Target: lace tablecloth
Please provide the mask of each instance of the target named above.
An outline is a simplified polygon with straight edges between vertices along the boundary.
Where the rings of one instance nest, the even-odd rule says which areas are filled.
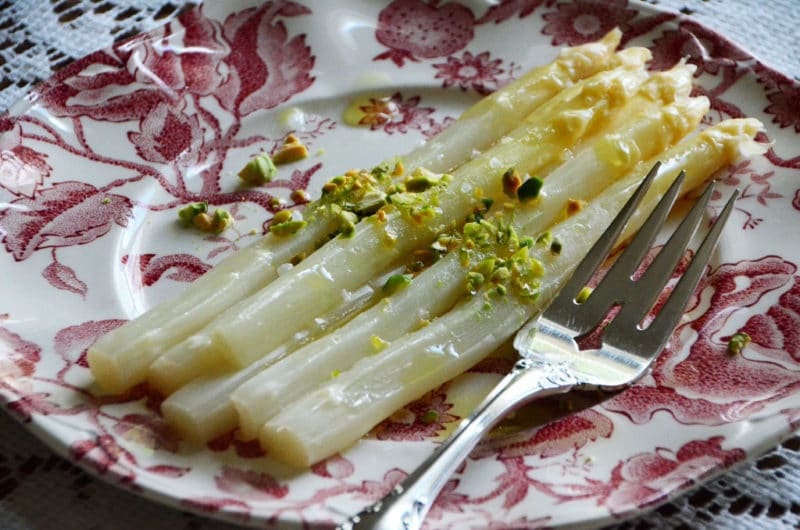
[[[57,456],[5,414],[0,414],[0,527],[7,529],[78,529],[101,528],[157,530],[183,528],[218,530],[231,526],[164,507],[109,486]],[[6,108],[55,69],[99,47],[162,24],[176,14],[177,6],[165,0],[139,0],[135,2],[58,0],[27,0],[0,3],[0,111]],[[796,435],[762,457],[646,515],[622,524],[619,528],[800,528],[800,436]],[[800,43],[797,30],[800,20],[797,0],[773,0],[757,7],[747,0],[661,0],[652,2],[695,17],[698,21],[724,33],[779,70],[800,80]]]

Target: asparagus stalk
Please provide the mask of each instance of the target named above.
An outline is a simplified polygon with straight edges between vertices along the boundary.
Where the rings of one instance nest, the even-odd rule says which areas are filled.
[[[307,466],[346,448],[395,410],[469,368],[504,342],[529,318],[543,309],[580,259],[600,235],[654,161],[650,161],[638,167],[606,190],[583,210],[554,228],[552,235],[565,243],[559,255],[544,251],[537,256],[546,266],[546,274],[541,280],[539,297],[533,303],[512,295],[487,305],[485,298],[479,295],[467,300],[423,329],[408,335],[377,355],[364,358],[334,380],[292,403],[264,425],[260,433],[260,443],[274,457],[297,466]],[[687,170],[684,193],[698,186],[719,169],[737,160],[740,156],[763,152],[763,147],[752,140],[762,126],[757,120],[746,119],[723,122],[679,144],[659,157],[662,167],[639,211],[649,212],[681,169]],[[630,220],[628,232],[637,230],[645,216],[641,212]]]
[[[470,159],[474,150],[482,151],[499,138],[511,130],[520,117],[528,114],[562,90],[603,70],[615,68],[631,61],[635,66],[642,49],[627,50],[614,54],[614,49],[620,44],[621,32],[615,28],[599,41],[562,50],[554,61],[531,71],[499,90],[481,100],[465,112],[455,124],[410,153],[401,157],[402,162],[409,168],[424,167],[436,172],[449,172],[464,160]]]

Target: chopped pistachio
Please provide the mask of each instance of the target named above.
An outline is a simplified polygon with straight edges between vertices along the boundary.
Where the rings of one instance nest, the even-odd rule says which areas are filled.
[[[290,220],[276,224],[270,224],[270,232],[281,237],[295,234],[296,233],[307,225],[307,221],[295,220]]]
[[[403,175],[405,171],[404,166],[401,161],[398,161],[395,165],[392,173],[394,177],[395,176],[401,176]]]
[[[342,237],[346,239],[352,238],[355,233],[355,226],[358,221],[358,216],[352,212],[346,211],[342,211],[339,216],[339,231]]]
[[[308,157],[308,148],[293,134],[289,134],[286,139],[284,145],[273,155],[272,160],[274,163],[279,165],[296,161]]]
[[[569,217],[583,210],[587,202],[583,200],[572,199],[568,199],[566,210],[566,215]]]
[[[211,231],[212,223],[212,218],[207,213],[203,212],[196,215],[192,218],[192,223],[194,226],[202,231]]]
[[[223,209],[215,209],[213,217],[211,224],[211,230],[215,233],[220,233],[228,228],[234,224],[234,220],[230,213]]]
[[[580,290],[575,299],[575,302],[579,304],[586,302],[591,294],[593,290],[590,286],[585,286]]]
[[[484,275],[478,272],[468,272],[466,276],[467,281],[466,286],[467,291],[471,294],[477,293],[480,288],[483,284],[485,280]]]
[[[492,273],[491,278],[492,283],[499,283],[503,282],[507,280],[511,277],[511,273],[507,267],[499,267]]]
[[[552,233],[548,230],[541,234],[536,238],[536,244],[538,245],[545,246],[549,245],[552,241]]]
[[[309,201],[309,197],[305,190],[298,189],[291,192],[290,197],[295,203],[305,203]]]
[[[560,254],[562,250],[562,246],[561,242],[557,239],[553,239],[553,240],[550,245],[550,250],[552,254],[558,255]]]
[[[277,197],[274,197],[270,199],[269,204],[271,208],[276,209],[280,208],[284,205],[283,200]]]
[[[277,172],[275,165],[269,155],[265,153],[261,153],[252,159],[239,171],[238,176],[245,182],[252,185],[259,185],[269,182],[273,179]]]
[[[271,223],[274,224],[279,224],[287,221],[291,219],[293,215],[292,211],[287,209],[276,213],[273,217]]]
[[[528,248],[532,247],[534,243],[534,239],[532,237],[526,236],[522,238],[520,238],[519,243],[521,247],[528,247]]]
[[[487,257],[480,262],[475,270],[484,276],[490,276],[495,269],[497,259],[494,257]]]
[[[428,424],[435,423],[439,418],[439,413],[434,410],[427,410],[421,419],[423,423]]]
[[[521,185],[517,191],[517,197],[522,202],[527,202],[538,198],[543,185],[543,180],[537,176],[533,176],[528,179]]]
[[[249,235],[254,236],[258,234],[258,230],[254,228],[248,232]]]
[[[205,201],[190,204],[179,210],[178,215],[179,220],[184,226],[188,226],[192,224],[195,217],[200,214],[205,214],[208,210],[208,203]]]
[[[522,184],[522,180],[518,172],[515,168],[509,168],[502,176],[502,184],[504,193],[511,198],[516,198],[518,190]]]
[[[375,352],[379,352],[383,350],[391,344],[387,341],[376,335],[371,335],[370,342]]]
[[[337,369],[334,369],[331,373],[331,378],[334,379],[340,376],[341,375],[341,371]]]
[[[111,200],[110,197],[107,196],[103,198],[101,202],[103,205],[107,205],[110,204]]]
[[[743,332],[738,332],[732,336],[728,343],[727,351],[729,355],[734,356],[742,353],[743,350],[750,344],[752,339],[747,333]]]
[[[403,288],[407,287],[413,281],[413,276],[408,274],[396,274],[389,277],[384,284],[381,291],[387,296],[392,294]]]

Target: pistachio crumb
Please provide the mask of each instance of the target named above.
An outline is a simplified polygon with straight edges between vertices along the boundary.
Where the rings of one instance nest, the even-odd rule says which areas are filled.
[[[291,192],[290,196],[291,200],[297,203],[305,203],[309,202],[309,197],[305,190],[300,189],[296,189]]]
[[[208,204],[205,200],[200,202],[192,203],[187,205],[178,211],[178,217],[181,223],[185,226],[189,226],[193,224],[195,217],[201,214],[205,214],[208,210]]]
[[[583,200],[573,199],[568,199],[566,210],[566,215],[569,217],[576,214],[583,210],[587,202]]]
[[[543,185],[543,179],[537,176],[532,176],[521,185],[517,191],[517,197],[522,202],[527,202],[538,198]]]
[[[238,176],[245,182],[252,185],[260,185],[271,181],[277,172],[277,170],[273,161],[267,153],[261,153],[252,159],[239,171]]]
[[[585,303],[591,294],[593,290],[590,286],[584,286],[579,292],[576,297],[574,301],[579,304]]]
[[[103,198],[101,202],[103,205],[107,205],[110,204],[111,200],[110,197],[107,196]]]
[[[391,344],[389,342],[376,335],[371,335],[370,342],[373,348],[376,353],[382,351]]]
[[[308,148],[293,134],[289,134],[286,139],[283,146],[273,155],[272,160],[277,165],[294,162],[307,157],[308,155]]]
[[[340,376],[341,375],[341,371],[337,369],[334,369],[331,373],[331,379],[334,379]]]
[[[502,184],[504,193],[512,199],[517,197],[517,192],[522,184],[522,180],[518,171],[514,168],[509,168],[502,176]]]
[[[395,165],[393,171],[393,176],[401,176],[403,175],[405,171],[404,166],[399,160]]]
[[[249,231],[249,235],[254,236],[258,234],[258,231],[254,228]]]
[[[744,349],[751,343],[752,339],[747,333],[743,332],[738,332],[732,336],[728,343],[727,352],[731,356],[735,356],[741,354]]]
[[[408,286],[412,282],[413,276],[409,274],[396,274],[389,277],[384,284],[382,288],[383,293],[388,296]]]
[[[423,423],[428,424],[433,423],[437,421],[439,417],[439,413],[435,410],[427,410],[421,419]]]

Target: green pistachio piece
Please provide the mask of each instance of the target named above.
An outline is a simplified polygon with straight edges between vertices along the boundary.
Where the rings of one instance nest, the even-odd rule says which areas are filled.
[[[522,202],[527,202],[532,200],[538,198],[543,185],[543,180],[537,176],[533,176],[524,182],[517,191],[517,197]]]
[[[208,204],[205,200],[201,202],[193,203],[186,206],[178,211],[178,217],[180,221],[184,226],[188,226],[192,225],[194,218],[201,213],[206,213],[208,210]]]
[[[260,185],[271,181],[277,173],[277,169],[269,155],[263,153],[250,160],[237,175],[245,182],[252,185]]]
[[[406,274],[396,274],[389,277],[384,284],[381,291],[386,295],[390,295],[407,286],[411,283],[413,276]]]

